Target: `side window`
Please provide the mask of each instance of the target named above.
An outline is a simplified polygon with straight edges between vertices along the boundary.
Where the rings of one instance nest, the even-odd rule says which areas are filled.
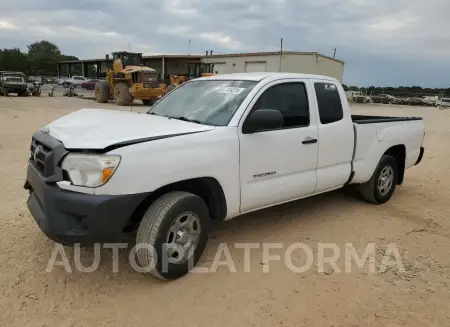
[[[310,121],[308,100],[306,88],[304,83],[288,83],[276,85],[268,89],[262,94],[253,107],[252,111],[259,109],[275,109],[280,111],[284,118],[284,123],[283,128],[303,127],[308,126]]]
[[[343,111],[341,99],[336,85],[328,83],[320,83],[322,82],[314,84],[318,105],[320,121],[322,124],[326,124],[335,122],[340,121],[343,117]]]

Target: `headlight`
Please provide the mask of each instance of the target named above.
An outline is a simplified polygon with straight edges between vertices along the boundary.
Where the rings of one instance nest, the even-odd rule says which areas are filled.
[[[114,155],[100,155],[78,154],[68,154],[62,163],[62,169],[66,171],[73,185],[88,187],[97,187],[106,183],[114,173],[120,161],[120,156]]]

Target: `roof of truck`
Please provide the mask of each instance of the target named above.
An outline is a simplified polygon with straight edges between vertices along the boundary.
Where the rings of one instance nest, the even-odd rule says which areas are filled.
[[[290,78],[313,79],[318,79],[327,80],[331,81],[338,82],[338,80],[332,77],[322,75],[306,74],[293,73],[271,72],[253,72],[249,73],[241,73],[223,74],[212,76],[204,77],[196,79],[197,80],[209,79],[222,80],[241,80],[256,81],[260,81],[266,78],[279,79]]]

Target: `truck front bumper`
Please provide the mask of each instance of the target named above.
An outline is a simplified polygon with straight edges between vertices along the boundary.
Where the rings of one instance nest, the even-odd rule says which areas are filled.
[[[24,187],[30,192],[27,204],[29,210],[42,231],[49,238],[59,243],[70,245],[77,243],[86,245],[95,243],[118,242],[124,240],[127,235],[124,229],[133,213],[142,201],[146,198],[147,194],[125,195],[121,196],[84,194],[61,189],[54,183],[46,183],[32,163],[29,163],[27,171],[27,179]]]
[[[23,92],[27,90],[27,88],[17,87],[10,86],[8,87],[3,88],[9,93],[19,93]]]

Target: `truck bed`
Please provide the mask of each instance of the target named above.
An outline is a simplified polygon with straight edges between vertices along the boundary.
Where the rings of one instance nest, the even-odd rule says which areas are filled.
[[[403,117],[385,116],[381,116],[359,115],[351,115],[352,121],[357,124],[367,124],[378,123],[395,122],[404,121],[421,120],[424,118],[420,117]]]

